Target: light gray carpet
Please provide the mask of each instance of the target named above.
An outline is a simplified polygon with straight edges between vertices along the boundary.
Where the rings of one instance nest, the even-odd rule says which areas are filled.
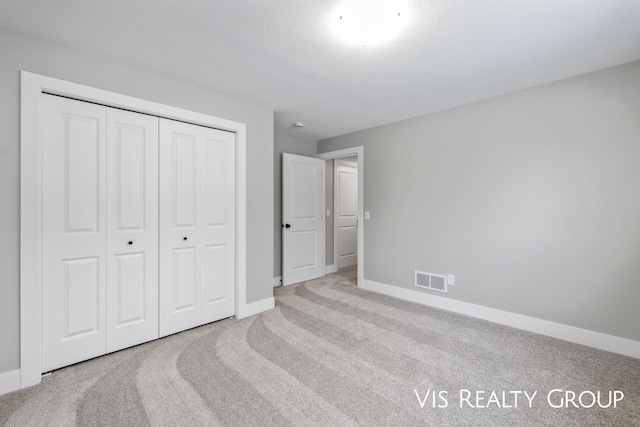
[[[9,426],[69,425],[168,426],[180,425],[281,426],[309,426],[512,425],[587,426],[591,425],[640,426],[640,360],[633,359],[389,298],[354,288],[355,269],[348,269],[321,279],[276,290],[277,309],[247,319],[222,321],[56,371],[39,385],[0,397],[0,423]],[[546,395],[552,390],[601,392],[601,404],[608,403],[608,391],[621,390],[625,398],[614,408],[551,408]],[[484,408],[460,407],[460,390],[485,391]],[[538,392],[531,405],[521,393],[516,409],[514,403],[512,391]],[[447,391],[434,402],[429,398],[420,406],[415,390],[422,400],[428,390]],[[554,405],[564,393],[552,394]],[[500,398],[489,403],[491,390]],[[588,406],[592,401],[586,393],[582,401]]]

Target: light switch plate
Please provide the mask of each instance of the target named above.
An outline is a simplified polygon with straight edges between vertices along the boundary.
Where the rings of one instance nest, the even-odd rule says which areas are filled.
[[[364,218],[365,220],[369,220],[370,218],[370,213],[369,211],[365,211],[364,214]]]
[[[330,210],[326,210],[326,217],[329,218],[331,217],[331,212]]]

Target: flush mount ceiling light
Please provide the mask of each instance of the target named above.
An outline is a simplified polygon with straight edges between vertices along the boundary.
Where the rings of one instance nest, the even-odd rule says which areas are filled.
[[[397,37],[407,24],[408,19],[404,2],[397,0],[344,0],[336,9],[330,19],[332,32],[346,44],[366,47],[380,45]]]

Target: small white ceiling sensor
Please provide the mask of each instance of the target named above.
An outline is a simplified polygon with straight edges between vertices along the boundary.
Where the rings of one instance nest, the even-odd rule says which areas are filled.
[[[304,123],[300,122],[295,122],[293,125],[294,128],[302,128],[304,127]]]
[[[340,40],[347,44],[366,47],[384,44],[398,36],[406,26],[408,22],[406,7],[403,1],[393,0],[345,0],[335,9],[330,19],[330,25],[333,32]]]

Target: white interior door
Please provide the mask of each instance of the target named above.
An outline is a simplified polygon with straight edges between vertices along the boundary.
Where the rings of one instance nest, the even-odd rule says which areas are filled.
[[[53,96],[43,96],[42,195],[42,373],[103,354],[106,350],[106,242],[107,237],[106,214],[106,107]]]
[[[235,134],[170,120],[160,119],[160,337],[233,315],[235,306]]]
[[[319,277],[323,274],[324,246],[324,220],[323,216],[324,204],[323,186],[324,160],[285,153],[282,160],[283,170],[282,207],[282,257],[283,261],[282,272],[282,285],[288,285]]]
[[[339,160],[335,160],[335,173],[334,177],[335,189],[334,193],[335,227],[335,232],[338,268],[341,268],[357,264],[357,228],[358,230],[357,191],[358,182],[357,175],[358,171],[357,164]]]
[[[158,118],[126,111],[107,108],[107,328],[107,353],[158,338]]]

